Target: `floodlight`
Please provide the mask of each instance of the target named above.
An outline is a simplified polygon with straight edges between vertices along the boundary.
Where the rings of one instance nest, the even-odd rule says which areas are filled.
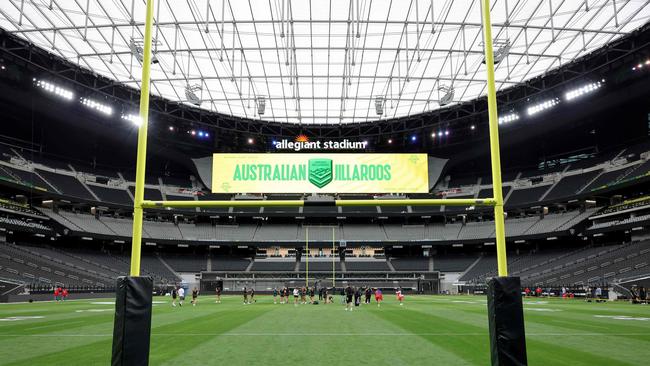
[[[517,120],[521,117],[516,113],[513,112],[502,116],[498,118],[498,124],[502,124],[512,122]]]
[[[130,121],[137,126],[139,126],[142,124],[142,120],[140,116],[139,115],[129,114],[124,115],[124,113],[121,117],[122,119]],[[169,126],[171,127],[169,128],[173,130],[173,127]]]
[[[41,88],[45,91],[63,98],[67,100],[72,100],[74,97],[74,93],[71,91],[49,82],[40,80],[34,79],[35,85]]]
[[[81,104],[91,109],[93,109],[104,114],[108,115],[112,115],[113,111],[112,107],[108,105],[101,103],[91,99],[81,97],[80,100]]]
[[[584,95],[587,94],[591,93],[599,89],[602,85],[602,84],[599,80],[599,82],[590,83],[579,88],[573,89],[568,91],[565,95],[565,99],[568,101],[575,99]]]
[[[552,108],[558,104],[559,104],[559,99],[557,98],[553,98],[537,104],[530,107],[527,110],[528,115],[531,116],[548,109]]]

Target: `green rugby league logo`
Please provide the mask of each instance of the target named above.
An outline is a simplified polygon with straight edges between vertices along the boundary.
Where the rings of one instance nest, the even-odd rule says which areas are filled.
[[[320,158],[318,159],[310,159],[308,163],[309,168],[308,171],[308,180],[314,185],[319,188],[322,188],[331,182],[333,178],[332,159]]]

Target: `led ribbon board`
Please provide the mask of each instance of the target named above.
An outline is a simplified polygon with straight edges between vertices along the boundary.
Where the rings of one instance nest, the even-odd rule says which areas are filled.
[[[389,193],[427,193],[429,189],[428,182],[428,166],[426,154],[346,154],[324,153],[302,154],[289,153],[285,154],[217,154],[213,154],[212,193]]]

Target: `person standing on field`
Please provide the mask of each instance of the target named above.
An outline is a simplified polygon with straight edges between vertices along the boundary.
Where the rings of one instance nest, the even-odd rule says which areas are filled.
[[[179,302],[179,306],[183,307],[182,306],[185,298],[185,291],[183,287],[181,285],[178,290]]]
[[[344,310],[349,311],[353,311],[353,302],[354,290],[349,284],[345,289],[346,309]]]
[[[398,300],[400,305],[403,305],[403,302],[404,296],[401,288],[399,288],[396,293],[397,299]]]
[[[300,291],[297,287],[293,289],[294,305],[295,306],[299,305],[298,304],[298,300],[300,292]]]
[[[377,304],[379,308],[382,300],[383,302],[383,295],[381,289],[377,288],[375,291],[375,299],[377,303]]]
[[[198,290],[195,286],[192,291],[192,301],[191,299],[192,306],[196,306],[198,299]]]

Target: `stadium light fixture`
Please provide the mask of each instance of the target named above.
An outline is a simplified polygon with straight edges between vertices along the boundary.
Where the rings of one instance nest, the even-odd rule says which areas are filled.
[[[445,94],[440,98],[439,105],[441,106],[445,106],[449,104],[453,101],[455,91],[453,87],[451,86],[445,86],[443,85],[438,88],[439,91],[443,91]]]
[[[197,84],[192,84],[194,85],[187,84],[185,88],[185,94],[188,101],[188,102],[197,106],[200,106],[202,102],[200,98],[198,97],[196,93],[197,91],[201,91],[201,85]]]
[[[81,104],[82,104],[91,109],[93,109],[106,115],[112,115],[113,111],[112,107],[108,105],[101,103],[98,102],[94,100],[82,97],[80,100]]]
[[[258,96],[256,101],[257,107],[257,111],[259,116],[261,116],[265,114],[266,100],[264,96]]]
[[[445,132],[445,136],[449,136],[450,132],[451,131],[447,130]]]
[[[475,130],[475,125],[471,125],[470,128],[471,130]]]
[[[512,112],[512,113],[507,114],[498,118],[498,124],[503,124],[512,122],[517,120],[521,117],[516,113]]]
[[[569,101],[593,92],[597,90],[602,87],[602,82],[601,81],[590,83],[579,88],[573,89],[566,92],[565,97],[566,100]]]
[[[392,139],[388,139],[388,144],[392,144],[393,140]]]
[[[494,58],[494,63],[495,65],[501,62],[507,57],[512,46],[509,39],[504,40],[500,40],[496,39],[498,40],[494,40],[493,45],[499,47],[493,52]],[[486,61],[484,57],[482,63],[485,65]]]
[[[412,135],[411,137],[411,141],[413,142],[417,141],[417,137],[416,135]]]
[[[174,131],[175,130],[174,126],[170,126],[168,127],[169,131]]]
[[[74,97],[74,93],[71,91],[49,82],[37,79],[33,79],[37,87],[39,87],[45,91],[63,98],[67,100],[72,100]]]
[[[252,138],[248,138],[247,142],[249,143],[247,144],[252,144],[254,143],[254,139]]]
[[[540,112],[550,109],[559,104],[559,99],[557,98],[553,98],[537,104],[532,106],[527,109],[527,114],[530,116],[534,115]]]
[[[142,118],[138,115],[130,114],[124,115],[124,114],[120,116],[122,119],[127,120],[131,122],[135,125],[139,127],[142,123]]]
[[[142,64],[144,60],[144,51],[143,47],[144,41],[143,39],[139,39],[131,38],[129,45],[129,48],[133,56],[135,56],[137,60]],[[151,63],[155,64],[159,63],[159,62],[155,54],[152,53],[151,58]],[[155,40],[152,43],[161,44]]]
[[[383,115],[384,111],[384,97],[382,96],[377,96],[375,100],[375,106],[376,114],[379,116]]]

